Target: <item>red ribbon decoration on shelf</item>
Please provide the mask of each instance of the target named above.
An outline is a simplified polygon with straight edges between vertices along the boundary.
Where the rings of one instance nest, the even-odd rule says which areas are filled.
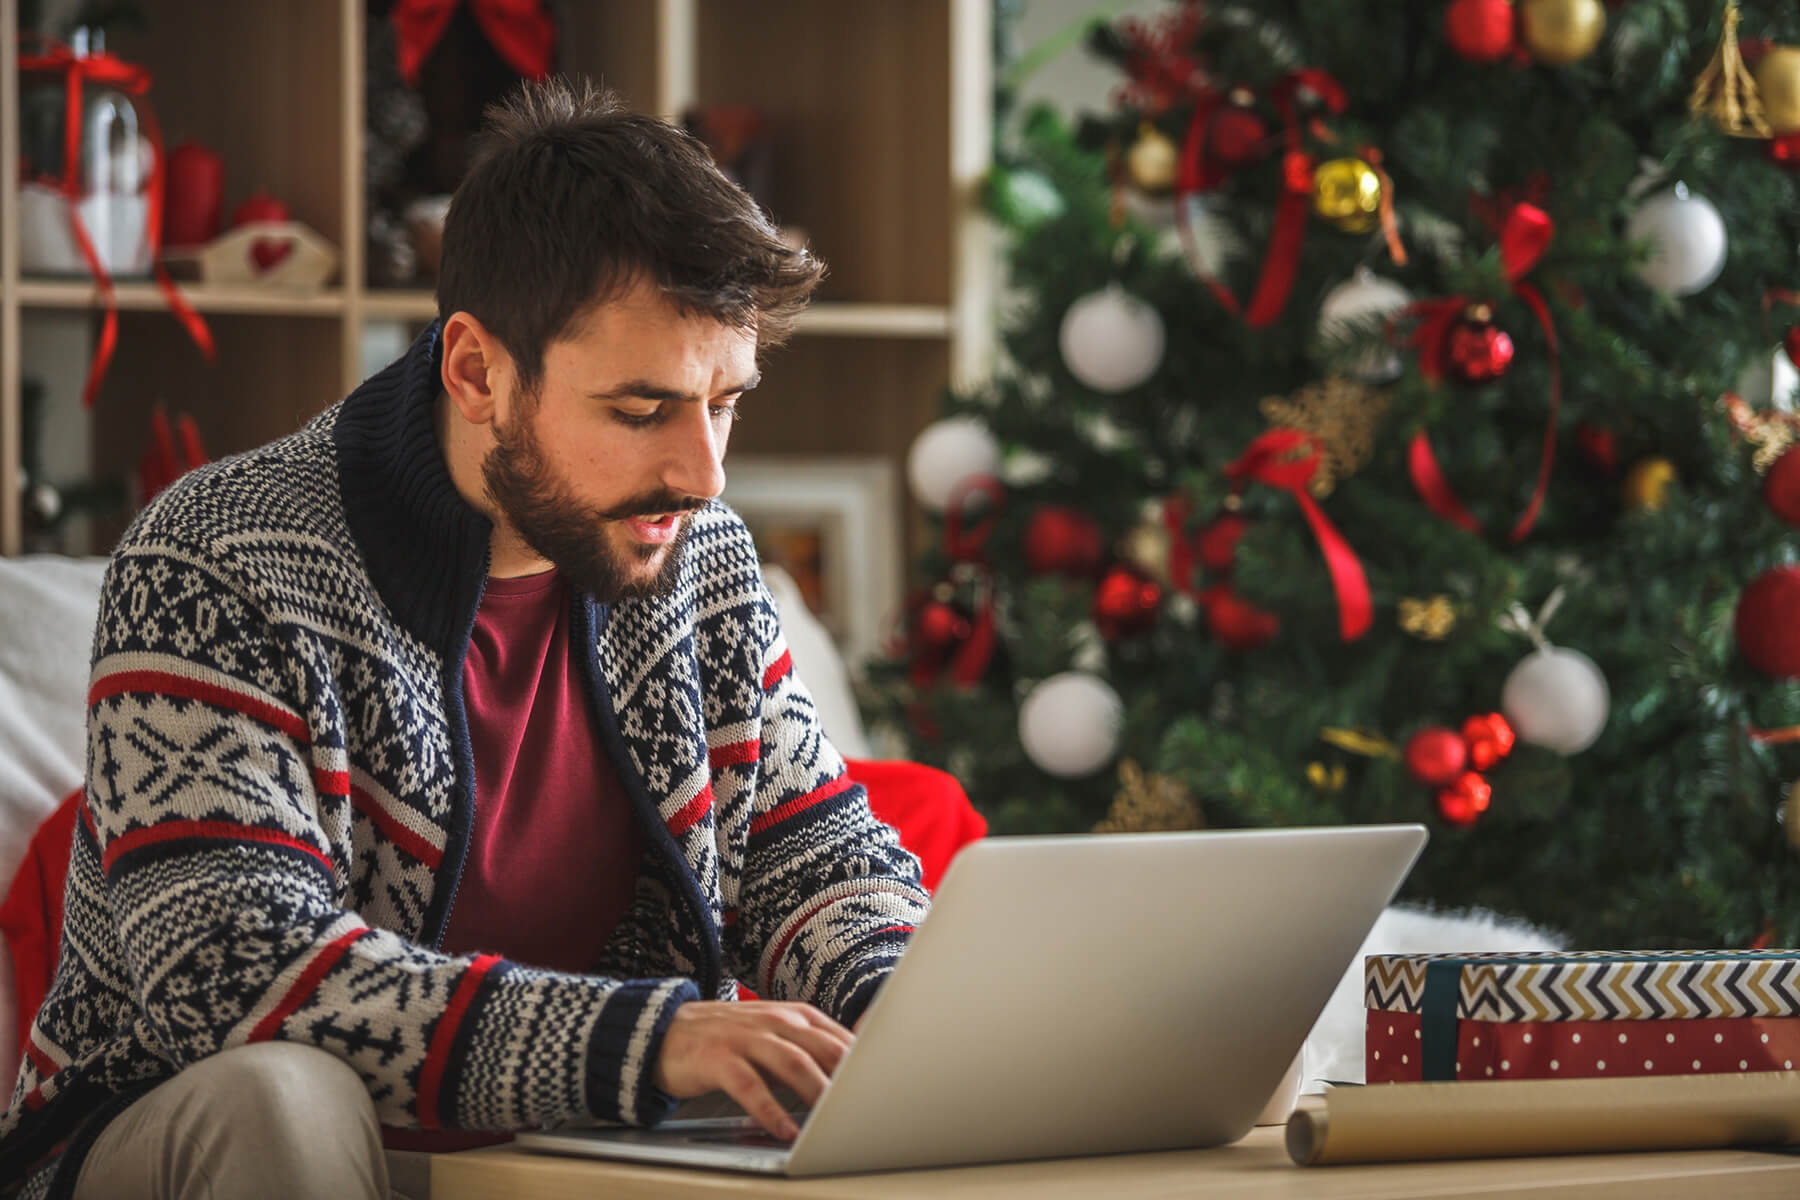
[[[505,63],[527,79],[542,80],[549,75],[554,57],[557,28],[541,0],[466,0],[483,35]],[[407,86],[416,88],[421,67],[442,38],[455,11],[465,0],[399,0],[390,16],[397,39],[397,68]]]
[[[147,70],[109,54],[77,55],[69,45],[29,34],[21,38],[40,46],[40,53],[19,56],[19,73],[57,73],[65,78],[64,171],[57,185],[66,199],[71,229],[79,249],[95,281],[103,306],[103,324],[83,391],[83,407],[91,409],[116,348],[119,322],[112,279],[99,257],[78,210],[82,194],[79,168],[83,86],[90,82],[140,97],[146,95],[152,79]],[[142,128],[152,147],[152,165],[146,185],[147,239],[155,278],[167,304],[209,361],[216,356],[212,336],[202,317],[183,298],[157,257],[162,223],[164,152],[160,130],[147,103],[138,110]]]
[[[1342,641],[1353,641],[1366,633],[1372,623],[1372,602],[1366,575],[1355,553],[1321,509],[1307,489],[1323,457],[1314,437],[1297,429],[1277,427],[1255,437],[1243,455],[1224,469],[1238,492],[1252,480],[1291,494],[1296,499],[1321,549],[1336,594]]]
[[[1508,536],[1515,543],[1527,536],[1540,513],[1554,463],[1556,433],[1561,396],[1560,359],[1555,328],[1542,293],[1524,278],[1540,262],[1554,235],[1553,220],[1538,206],[1523,203],[1514,205],[1505,219],[1500,242],[1501,258],[1513,291],[1531,310],[1543,331],[1548,349],[1550,370],[1549,408],[1535,486],[1527,506]],[[1459,500],[1444,475],[1425,431],[1416,432],[1408,448],[1409,473],[1418,493],[1433,513],[1472,533],[1482,532],[1481,522]],[[1446,357],[1450,331],[1470,303],[1466,297],[1456,296],[1409,306],[1407,313],[1424,318],[1409,342],[1420,349],[1420,372],[1434,385],[1442,382],[1446,374]]]
[[[1305,91],[1332,115],[1346,111],[1349,102],[1342,86],[1326,71],[1308,68],[1291,71],[1272,89],[1271,99],[1283,120],[1282,190],[1276,206],[1276,216],[1253,295],[1246,308],[1220,279],[1204,276],[1202,280],[1221,305],[1252,328],[1264,328],[1278,320],[1291,295],[1310,211],[1313,186],[1313,160],[1302,147],[1303,123],[1298,110],[1300,94]],[[1188,198],[1218,182],[1217,170],[1209,171],[1204,154],[1213,121],[1223,106],[1216,97],[1210,101],[1198,100],[1184,143],[1176,184],[1176,216],[1184,239],[1194,237],[1187,217]],[[1309,122],[1315,137],[1330,140],[1322,124],[1315,117]]]

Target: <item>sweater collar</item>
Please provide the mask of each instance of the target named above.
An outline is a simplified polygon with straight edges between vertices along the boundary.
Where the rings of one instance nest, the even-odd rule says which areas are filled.
[[[405,355],[360,385],[342,404],[332,435],[339,455],[339,490],[348,521],[364,556],[366,568],[387,607],[401,623],[443,656],[460,661],[486,576],[492,525],[486,517],[468,504],[454,487],[434,423],[441,362],[439,327],[435,320],[414,342]]]

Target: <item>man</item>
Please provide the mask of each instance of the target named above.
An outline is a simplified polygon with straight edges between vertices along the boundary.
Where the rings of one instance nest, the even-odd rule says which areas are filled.
[[[397,362],[290,438],[188,475],[141,514],[116,551],[103,593],[91,676],[88,779],[71,866],[63,952],[0,1130],[0,1176],[31,1195],[386,1196],[390,1147],[445,1149],[444,1131],[503,1131],[592,1119],[652,1124],[683,1098],[723,1091],[778,1137],[797,1132],[770,1084],[815,1099],[927,904],[915,863],[849,780],[796,680],[744,526],[717,501],[730,428],[757,378],[757,350],[782,339],[821,276],[684,135],[593,92],[555,83],[531,89],[496,115],[445,224],[438,322]],[[771,1000],[737,1003],[737,978]]]

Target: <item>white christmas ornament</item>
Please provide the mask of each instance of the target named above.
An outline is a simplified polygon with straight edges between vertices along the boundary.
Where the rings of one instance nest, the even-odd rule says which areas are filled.
[[[1066,312],[1060,327],[1059,348],[1070,373],[1096,391],[1115,393],[1134,387],[1149,379],[1161,364],[1165,343],[1165,329],[1161,316],[1154,307],[1115,283],[1077,299]]]
[[[973,417],[959,416],[938,420],[921,432],[910,447],[907,463],[907,475],[915,499],[927,509],[940,512],[947,507],[961,485],[977,477],[997,475],[999,465],[999,448],[985,425]]]
[[[1069,671],[1048,678],[1032,688],[1019,709],[1019,738],[1030,760],[1047,774],[1067,778],[1090,775],[1107,764],[1116,753],[1123,706],[1117,693],[1097,676],[1083,671]]]
[[[1578,651],[1546,645],[1526,657],[1512,671],[1503,685],[1501,708],[1520,739],[1568,756],[1584,751],[1599,737],[1609,717],[1610,697],[1607,680],[1592,660]]]
[[[1726,260],[1728,243],[1726,229],[1719,211],[1707,198],[1692,194],[1679,182],[1672,189],[1652,195],[1630,218],[1626,231],[1629,240],[1650,242],[1651,256],[1635,268],[1640,278],[1653,289],[1671,295],[1689,295],[1706,287],[1718,276]]]
[[[1783,347],[1778,346],[1767,359],[1753,359],[1738,376],[1736,391],[1756,408],[1771,408],[1784,412],[1794,411],[1800,390],[1800,375]]]
[[[1371,326],[1378,325],[1382,319],[1406,307],[1413,297],[1403,287],[1360,266],[1351,279],[1337,285],[1328,292],[1320,306],[1318,330],[1322,342],[1328,351],[1335,352],[1351,341],[1365,340]],[[1346,367],[1346,373],[1359,381],[1373,384],[1391,382],[1403,372],[1402,359],[1394,350],[1370,346]]]

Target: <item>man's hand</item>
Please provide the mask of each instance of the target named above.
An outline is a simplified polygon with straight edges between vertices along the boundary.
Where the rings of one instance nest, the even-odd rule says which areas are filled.
[[[810,1106],[816,1102],[855,1036],[822,1012],[804,1003],[756,1001],[689,1001],[677,1010],[664,1036],[653,1077],[656,1087],[680,1100],[723,1090],[770,1134],[791,1141],[799,1130],[772,1092],[765,1076],[793,1089]]]

